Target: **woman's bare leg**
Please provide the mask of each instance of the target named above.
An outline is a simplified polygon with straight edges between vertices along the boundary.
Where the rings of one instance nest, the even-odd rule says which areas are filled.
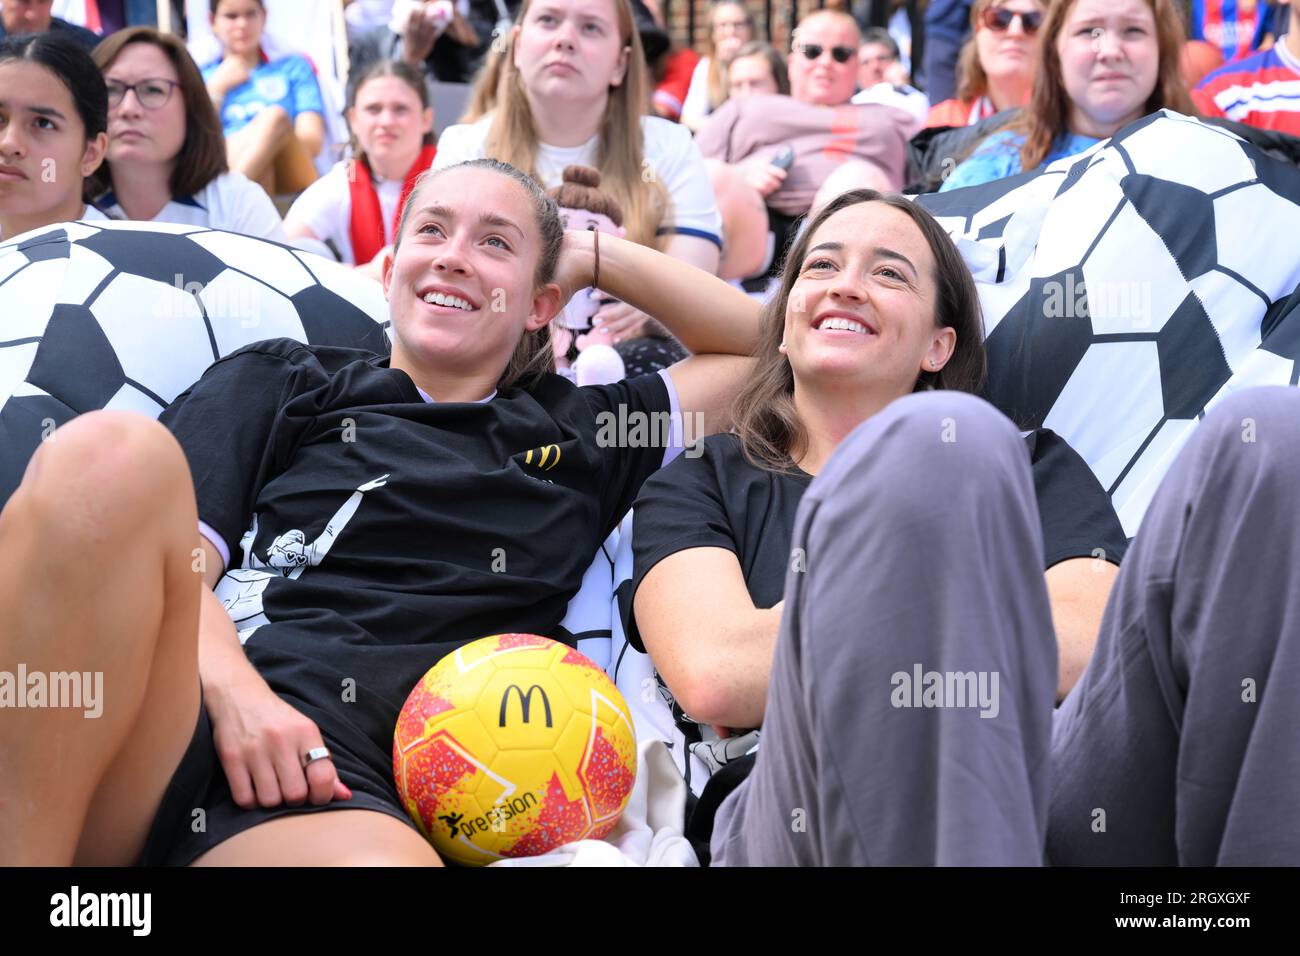
[[[192,567],[198,542],[196,510],[188,467],[177,443],[160,424],[130,413],[93,412],[62,426],[34,455],[23,482],[0,514],[0,553],[6,556],[0,579],[0,672],[89,674],[82,691],[100,690],[92,708],[0,708],[0,865],[135,862],[165,788],[189,742],[198,717],[197,627],[201,577]]]
[[[295,139],[291,120],[284,108],[272,106],[263,110],[243,128],[226,136],[227,161],[232,171],[236,171],[255,181],[260,181],[274,169],[276,159],[287,139]]]
[[[281,148],[274,160],[275,191],[277,195],[295,194],[304,190],[319,178],[315,166],[306,148],[296,135],[292,134],[283,140]]]
[[[727,280],[749,278],[761,269],[766,252],[769,230],[767,210],[763,197],[747,183],[735,167],[709,159],[706,163],[723,223],[723,253],[718,275]]]
[[[277,818],[244,831],[214,847],[195,861],[194,866],[443,866],[441,860],[430,844],[414,830],[387,814],[366,810],[340,810],[298,814]]]

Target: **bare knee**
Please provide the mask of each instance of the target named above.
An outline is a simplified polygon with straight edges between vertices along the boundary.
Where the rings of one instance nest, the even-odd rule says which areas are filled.
[[[255,120],[276,137],[281,138],[292,132],[293,128],[292,119],[284,108],[277,105],[271,105],[260,111]]]
[[[159,505],[179,495],[192,495],[190,475],[183,451],[167,429],[148,417],[130,412],[96,411],[81,415],[52,432],[35,452],[20,489],[27,506],[59,523],[73,507],[116,528],[123,522],[134,524],[161,510]]]

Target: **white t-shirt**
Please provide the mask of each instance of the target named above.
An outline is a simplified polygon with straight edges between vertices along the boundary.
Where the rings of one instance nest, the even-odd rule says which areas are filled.
[[[925,127],[930,108],[930,102],[926,94],[910,86],[894,86],[887,82],[882,82],[870,88],[859,91],[851,98],[851,103],[856,104],[878,103],[897,108],[909,114],[912,118],[912,122],[905,130],[905,136],[909,139]]]
[[[711,111],[709,103],[708,78],[711,58],[705,57],[700,59],[693,73],[686,97],[681,110],[681,120],[683,124],[701,124]]]
[[[227,172],[217,176],[204,188],[191,197],[173,197],[151,221],[201,226],[287,243],[281,219],[271,199],[262,188],[237,172]],[[108,219],[125,220],[130,218],[111,191],[95,203]]]
[[[660,118],[642,117],[645,162],[667,189],[672,205],[658,232],[700,237],[721,246],[721,219],[702,156],[687,128]],[[491,113],[475,123],[450,126],[440,137],[433,169],[441,168],[484,156],[484,143],[491,120]],[[594,137],[584,144],[574,147],[557,147],[540,143],[536,160],[537,172],[548,189],[561,185],[563,168],[575,164],[595,166],[598,138]]]
[[[305,225],[319,240],[332,242],[338,250],[343,262],[352,265],[357,265],[350,237],[351,221],[351,196],[347,160],[335,164],[327,173],[307,188],[297,199],[286,214],[285,221]],[[395,216],[404,180],[383,180],[372,178],[379,201],[386,244],[392,242]]]

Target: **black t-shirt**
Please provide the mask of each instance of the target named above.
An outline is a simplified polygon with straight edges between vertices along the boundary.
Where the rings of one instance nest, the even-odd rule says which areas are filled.
[[[630,588],[619,596],[627,642],[645,652],[632,610],[634,593],[649,570],[669,555],[696,547],[721,547],[736,553],[754,607],[770,608],[782,599],[798,503],[814,478],[805,472],[777,473],[755,467],[746,460],[736,435],[720,434],[703,439],[703,452],[695,458],[680,457],[644,483],[635,504],[633,524],[633,576]],[[1044,540],[1044,569],[1072,557],[1092,557],[1101,548],[1106,559],[1119,564],[1128,544],[1108,496],[1085,462],[1064,440],[1048,429],[1027,434],[1026,440]],[[722,800],[743,781],[753,766],[753,755],[709,742],[715,738],[684,713],[659,679],[682,739],[682,746],[714,771],[696,801],[693,792],[688,799],[686,835],[707,866],[714,815]],[[683,753],[689,785],[692,759]],[[748,735],[741,743],[750,747],[757,735]]]
[[[239,627],[247,656],[273,689],[330,731],[336,740],[370,739],[379,754],[390,754],[396,717],[411,688],[432,665],[462,643],[505,631],[540,633],[571,643],[557,628],[600,544],[629,508],[643,480],[662,464],[664,449],[604,447],[597,439],[600,412],[668,412],[669,388],[659,375],[583,389],[551,374],[529,389],[505,389],[485,403],[426,403],[410,377],[373,353],[274,340],[247,347],[217,362],[160,417],[185,450],[196,490],[199,518],[231,549],[230,569],[217,590]]]
[[[694,458],[680,457],[644,484],[634,510],[632,595],[653,566],[675,552],[698,547],[720,547],[736,552],[754,607],[769,608],[782,599],[797,506],[813,477],[803,472],[777,473],[755,467],[745,459],[737,436],[722,433],[704,439],[702,454]],[[1108,496],[1082,458],[1057,434],[1045,429],[1029,433],[1026,439],[1044,539],[1044,569],[1072,557],[1091,557],[1101,548],[1106,559],[1119,564],[1128,544]],[[624,627],[631,645],[644,651],[634,617],[629,613]]]

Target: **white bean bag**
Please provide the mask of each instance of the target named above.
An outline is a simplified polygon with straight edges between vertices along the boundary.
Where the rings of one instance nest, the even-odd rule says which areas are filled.
[[[1138,121],[1085,154],[1059,160],[1042,170],[995,182],[918,199],[948,229],[975,276],[985,314],[990,366],[988,398],[1025,428],[1047,427],[1061,435],[1083,456],[1108,492],[1127,534],[1134,535],[1156,487],[1200,418],[1229,392],[1252,385],[1296,384],[1300,342],[1300,172],[1223,129],[1166,110]]]

